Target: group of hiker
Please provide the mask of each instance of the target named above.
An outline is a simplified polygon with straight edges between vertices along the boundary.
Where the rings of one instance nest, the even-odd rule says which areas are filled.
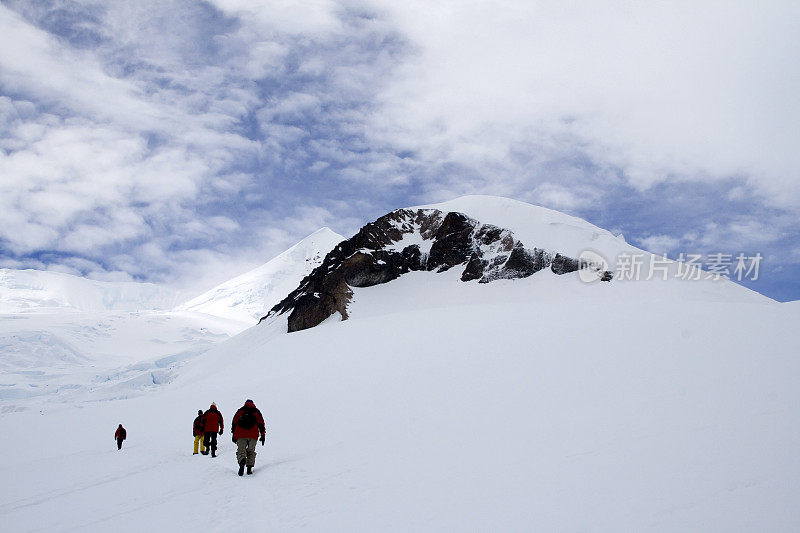
[[[237,410],[231,422],[232,441],[237,445],[236,459],[239,466],[238,475],[242,476],[246,467],[248,476],[252,471],[255,464],[256,450],[256,444],[259,439],[264,446],[266,431],[264,417],[251,399],[247,399],[242,407]],[[217,443],[217,435],[222,435],[224,430],[224,419],[214,402],[207,411],[198,410],[198,415],[193,422],[194,448],[194,454],[198,454],[198,444],[201,454],[216,457]]]
[[[259,439],[263,447],[265,443],[266,430],[264,418],[252,400],[247,399],[243,406],[236,411],[231,423],[232,440],[237,446],[236,459],[239,466],[238,475],[243,476],[246,467],[248,475],[253,473],[256,454],[256,444]],[[224,430],[224,419],[214,402],[207,411],[198,410],[198,414],[193,423],[194,448],[193,455],[201,454],[216,457],[217,445],[217,435],[222,435]],[[126,431],[120,423],[115,434],[119,450],[126,437]]]

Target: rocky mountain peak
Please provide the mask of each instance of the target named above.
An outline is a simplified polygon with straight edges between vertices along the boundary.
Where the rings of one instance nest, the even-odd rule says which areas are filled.
[[[348,318],[347,306],[353,294],[351,287],[366,287],[388,282],[410,271],[430,271],[441,272],[454,268],[463,268],[460,280],[487,283],[499,279],[524,278],[548,267],[558,275],[593,266],[575,258],[565,257],[559,253],[529,246],[517,239],[512,231],[476,220],[460,212],[446,212],[431,208],[412,208],[393,211],[366,225],[354,236],[338,244],[311,273],[302,280],[297,288],[271,309],[263,319],[288,312],[288,328],[290,332],[314,327],[338,311],[344,320]],[[611,281],[611,272],[601,272],[601,280]]]

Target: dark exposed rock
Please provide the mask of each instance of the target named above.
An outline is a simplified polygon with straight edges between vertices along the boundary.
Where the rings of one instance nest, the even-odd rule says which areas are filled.
[[[468,261],[474,250],[473,232],[475,228],[475,221],[460,213],[451,212],[447,214],[434,236],[435,240],[431,248],[427,263],[427,270],[445,271],[454,266]]]
[[[291,332],[314,327],[338,311],[344,320],[348,318],[347,307],[353,295],[351,287],[367,287],[391,281],[408,272],[424,270],[442,272],[458,266],[464,267],[460,280],[487,283],[495,280],[527,277],[549,266],[555,274],[565,274],[590,265],[557,253],[553,256],[542,249],[525,247],[509,230],[477,221],[457,212],[444,213],[434,209],[402,209],[388,214],[365,226],[353,237],[340,243],[286,298],[273,307],[264,318],[289,312],[287,329]],[[603,272],[601,279],[609,282],[612,273]],[[401,248],[404,237],[410,237],[407,245]],[[431,243],[428,248],[420,243]]]
[[[549,262],[549,256],[542,250],[535,248],[531,251],[524,248],[522,243],[518,243],[514,248],[504,266],[504,269],[510,274],[512,278],[529,276],[536,272],[545,268]]]
[[[552,261],[551,270],[555,273],[561,275],[566,273],[575,272],[581,268],[579,260],[567,257],[557,253]]]
[[[330,293],[325,295],[307,294],[300,295],[294,303],[291,313],[288,318],[289,323],[292,324],[291,331],[297,331],[314,327],[335,313],[340,312],[343,318],[347,318],[347,311],[346,306],[352,293],[349,289],[347,292],[342,291],[338,293],[338,298],[336,293]]]
[[[461,277],[461,281],[471,281],[477,279],[481,279],[484,273],[485,268],[488,263],[487,261],[481,260],[478,254],[474,253],[469,260]]]

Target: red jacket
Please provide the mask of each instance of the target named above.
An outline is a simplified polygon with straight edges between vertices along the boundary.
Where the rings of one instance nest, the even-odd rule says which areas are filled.
[[[126,438],[126,430],[120,425],[117,429],[115,433],[115,439],[120,440],[118,439],[125,440]]]
[[[205,431],[205,420],[202,415],[198,415],[195,419],[193,425],[193,435],[196,436],[200,435],[200,436],[204,435]]]
[[[252,401],[247,401],[236,413],[232,422],[232,427],[233,439],[237,440],[241,438],[247,438],[258,439],[260,435],[265,436],[265,423],[261,413]],[[253,422],[249,428],[241,427],[242,417],[248,418],[251,414]]]
[[[220,412],[216,409],[217,408],[213,406],[204,413],[205,423],[205,432],[214,432],[223,431],[224,427],[223,422],[223,418]]]

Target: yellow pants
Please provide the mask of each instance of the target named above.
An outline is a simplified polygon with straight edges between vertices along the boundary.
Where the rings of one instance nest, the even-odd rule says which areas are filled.
[[[194,449],[193,453],[196,454],[198,453],[198,444],[199,442],[200,452],[205,452],[205,447],[203,442],[204,440],[204,435],[196,435],[194,441]]]

